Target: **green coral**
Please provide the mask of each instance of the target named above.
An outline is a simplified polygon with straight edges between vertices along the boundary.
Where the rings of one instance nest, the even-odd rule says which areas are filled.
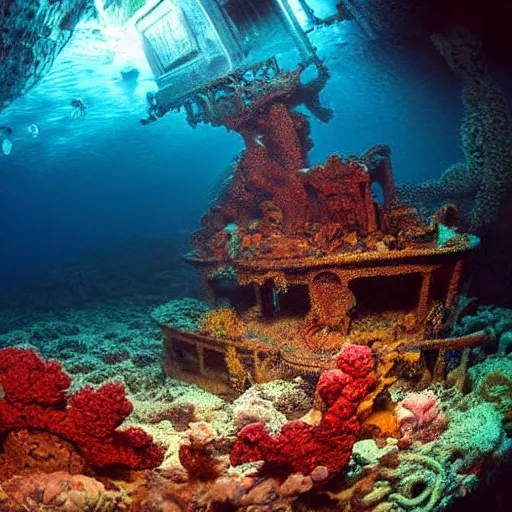
[[[493,357],[487,359],[469,370],[469,374],[474,393],[475,392],[479,393],[484,400],[494,405],[495,409],[501,414],[504,420],[512,421],[512,359]]]
[[[421,454],[407,453],[401,453],[399,458],[400,463],[396,469],[388,470],[386,477],[396,482],[394,486],[395,491],[388,496],[388,500],[395,503],[405,510],[410,510],[416,512],[428,512],[432,511],[441,498],[445,487],[445,470],[444,466],[433,458]]]
[[[477,464],[496,453],[510,448],[510,441],[505,438],[500,415],[490,403],[475,402],[466,404],[467,409],[460,408],[450,409],[446,412],[449,420],[448,428],[439,439],[427,445],[426,453],[439,461],[452,462],[459,472],[467,472]]]

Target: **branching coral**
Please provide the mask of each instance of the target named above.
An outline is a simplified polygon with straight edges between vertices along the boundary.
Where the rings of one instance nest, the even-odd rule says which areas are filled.
[[[57,361],[44,362],[35,351],[16,348],[0,349],[0,385],[3,390],[3,397],[0,401],[0,436],[12,431],[26,429],[45,431],[58,436],[74,444],[89,466],[95,467],[120,466],[137,469],[153,468],[162,463],[163,451],[161,447],[155,444],[150,436],[140,428],[129,428],[121,430],[116,429],[132,411],[132,404],[126,399],[124,387],[117,383],[106,383],[95,391],[90,386],[80,390],[68,397],[66,392],[71,382]]]

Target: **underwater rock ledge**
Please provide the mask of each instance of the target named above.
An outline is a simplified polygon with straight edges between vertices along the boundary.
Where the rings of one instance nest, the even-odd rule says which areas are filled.
[[[0,64],[0,112],[9,106],[13,101],[27,92],[36,85],[48,72],[57,56],[71,38],[74,28],[88,9],[92,9],[94,4],[93,0],[62,0],[58,2],[31,0],[16,0],[1,3],[0,10],[1,55]]]

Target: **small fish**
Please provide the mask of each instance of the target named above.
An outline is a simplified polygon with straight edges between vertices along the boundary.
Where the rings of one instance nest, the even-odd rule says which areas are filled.
[[[2,142],[2,150],[3,154],[7,156],[11,153],[12,147],[12,143],[9,139],[5,138],[4,138]]]
[[[263,148],[265,148],[265,146],[262,140],[264,136],[265,135],[259,134],[254,137],[254,142],[259,145]]]
[[[29,134],[32,138],[38,138],[39,134],[39,129],[37,125],[35,124],[30,124],[27,128],[27,130]]]

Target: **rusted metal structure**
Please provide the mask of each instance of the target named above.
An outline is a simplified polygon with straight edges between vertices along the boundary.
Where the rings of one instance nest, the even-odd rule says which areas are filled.
[[[170,0],[152,2],[135,23],[141,36],[146,56],[155,76],[159,91],[150,100],[150,120],[154,120],[172,109],[186,108],[188,122],[193,126],[199,122],[210,122],[215,125],[225,115],[224,108],[231,109],[230,100],[235,96],[237,101],[250,102],[250,85],[262,85],[264,80],[275,77],[279,70],[292,70],[300,66],[304,68],[317,60],[314,49],[301,28],[287,0]],[[246,95],[238,94],[242,89],[247,90]]]
[[[216,392],[242,391],[248,384],[297,375],[316,375],[333,364],[333,357],[345,343],[362,343],[421,351],[422,342],[442,338],[456,302],[464,260],[479,241],[457,230],[457,214],[453,207],[442,208],[429,224],[422,221],[414,208],[402,206],[397,198],[388,146],[376,145],[363,154],[344,160],[334,154],[322,165],[309,165],[308,152],[314,144],[309,137],[309,118],[293,109],[303,104],[320,119],[328,120],[330,113],[320,105],[318,94],[330,76],[289,14],[285,0],[258,2],[260,12],[279,12],[280,27],[291,40],[299,58],[293,69],[283,68],[268,46],[254,58],[240,33],[256,35],[266,16],[247,16],[248,2],[189,0],[179,3],[163,0],[138,21],[160,88],[152,113],[156,118],[171,108],[184,108],[191,126],[203,122],[237,131],[247,146],[233,166],[232,177],[201,220],[201,228],[192,236],[192,251],[186,259],[198,268],[212,309],[202,317],[198,328],[187,330],[162,321],[169,375],[196,383]],[[192,37],[201,27],[218,41],[209,49],[203,46],[203,35]],[[305,85],[301,80],[301,73],[313,62],[318,75]],[[431,377],[443,371],[443,355],[425,372]],[[170,33],[170,15],[183,28]],[[199,80],[194,79],[197,69],[205,69]],[[180,36],[184,44],[166,40]],[[221,55],[218,66],[207,66]],[[380,202],[375,194],[375,187],[380,188]],[[434,352],[445,354],[436,344]],[[164,49],[173,44],[173,53]]]
[[[286,185],[286,195],[277,193],[269,200],[266,181],[259,189],[250,190],[238,182],[240,173],[246,176],[248,161],[260,158],[258,144],[251,144],[239,162],[230,185],[202,219],[202,227],[193,238],[194,249],[186,259],[198,267],[214,312],[226,311],[225,300],[233,312],[228,321],[237,325],[231,338],[226,324],[221,328],[210,328],[207,321],[198,332],[186,332],[164,325],[169,374],[185,380],[190,380],[216,391],[228,392],[230,385],[241,391],[247,384],[297,375],[316,375],[332,365],[333,355],[346,343],[387,344],[420,351],[422,341],[440,337],[453,310],[459,289],[464,260],[478,242],[477,238],[458,232],[442,223],[450,223],[454,213],[450,207],[443,209],[430,225],[423,223],[413,209],[403,207],[386,194],[381,205],[372,197],[370,185],[383,177],[382,165],[391,166],[384,158],[374,170],[362,162],[345,162],[333,155],[325,165],[289,172],[298,181]],[[318,176],[331,185],[321,193],[314,194]],[[429,373],[438,377],[445,360],[442,356]],[[390,176],[386,173],[383,190],[394,191]],[[304,203],[295,208],[301,186],[306,193]],[[266,164],[251,170],[256,174],[269,171]],[[266,179],[284,178],[279,174]]]

